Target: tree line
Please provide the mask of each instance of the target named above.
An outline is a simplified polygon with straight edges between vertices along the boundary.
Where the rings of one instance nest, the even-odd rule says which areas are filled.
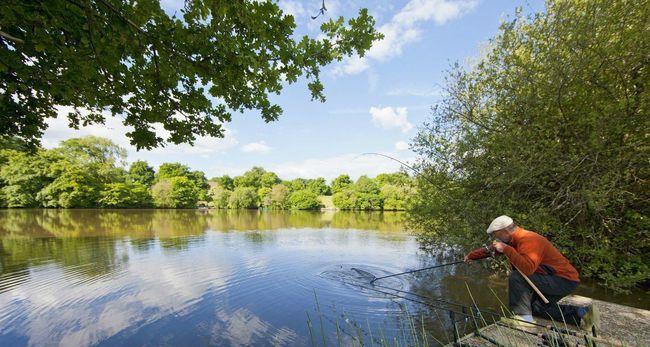
[[[523,226],[541,233],[551,239],[580,270],[582,276],[597,279],[603,286],[623,289],[650,281],[649,194],[649,153],[648,130],[650,126],[649,69],[648,1],[548,1],[544,12],[526,17],[520,14],[503,25],[483,56],[468,66],[454,65],[449,72],[446,84],[446,97],[436,105],[429,120],[423,125],[413,144],[419,158],[418,196],[409,217],[409,225],[418,232],[423,245],[433,246],[441,242],[474,246],[485,241],[485,225],[496,216],[507,213]]]
[[[343,174],[328,183],[324,178],[283,180],[275,173],[256,166],[238,176],[232,177],[225,175],[208,179],[205,174],[180,163],[163,163],[156,170],[145,161],[138,160],[126,166],[126,151],[107,139],[91,136],[64,140],[54,149],[39,148],[35,151],[14,138],[3,138],[0,143],[0,207],[11,208],[185,208],[208,207],[224,209],[315,210],[326,206],[325,202],[330,199],[335,208],[347,210],[406,210],[410,205],[410,197],[414,194],[412,178],[403,173],[383,173],[373,179],[363,175],[353,182],[348,175]]]

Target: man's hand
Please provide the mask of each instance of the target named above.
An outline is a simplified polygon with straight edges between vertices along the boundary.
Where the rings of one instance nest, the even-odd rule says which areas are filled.
[[[503,249],[505,248],[506,244],[500,241],[495,241],[497,240],[493,241],[492,246],[497,252],[502,253],[503,253]]]
[[[464,260],[463,258],[464,262],[468,263],[472,261],[473,260],[469,258],[469,254],[467,255],[465,255]]]

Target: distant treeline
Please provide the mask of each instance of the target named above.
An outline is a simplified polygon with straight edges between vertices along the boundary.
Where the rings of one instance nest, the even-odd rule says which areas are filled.
[[[105,138],[88,136],[62,141],[58,148],[30,150],[19,142],[9,138],[2,139],[0,146],[0,207],[17,208],[41,207],[50,208],[195,208],[201,206],[225,209],[233,209],[310,210],[323,208],[323,196],[330,196],[335,207],[348,210],[406,210],[413,194],[411,177],[403,173],[380,174],[373,179],[363,175],[354,183],[348,175],[340,175],[329,184],[324,178],[283,180],[276,174],[256,166],[239,176],[231,177],[227,175],[207,179],[203,172],[194,170],[180,163],[164,163],[156,170],[144,161],[136,161],[126,167],[126,151]]]

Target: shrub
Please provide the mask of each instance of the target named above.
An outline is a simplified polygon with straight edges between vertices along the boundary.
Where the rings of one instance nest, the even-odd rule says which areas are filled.
[[[318,195],[311,191],[307,189],[303,189],[292,193],[289,198],[289,202],[291,209],[302,210],[308,210],[319,209],[321,206],[320,202],[318,199]]]
[[[255,187],[237,186],[230,196],[228,200],[228,207],[232,209],[254,209],[258,207],[258,197]]]
[[[99,202],[100,206],[110,208],[124,208],[149,207],[153,205],[153,200],[149,190],[144,184],[137,182],[131,183],[112,183],[105,185],[103,190],[101,192]]]

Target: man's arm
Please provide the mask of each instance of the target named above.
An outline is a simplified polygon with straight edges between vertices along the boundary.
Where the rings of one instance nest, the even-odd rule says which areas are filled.
[[[491,250],[487,247],[489,246],[483,246],[481,247],[473,250],[467,254],[464,258],[464,262],[469,262],[475,260],[483,259],[491,256]]]
[[[513,265],[526,275],[529,276],[533,274],[541,263],[543,249],[543,245],[533,242],[525,242],[519,246],[519,253],[512,246],[506,245],[503,247],[502,251]]]

